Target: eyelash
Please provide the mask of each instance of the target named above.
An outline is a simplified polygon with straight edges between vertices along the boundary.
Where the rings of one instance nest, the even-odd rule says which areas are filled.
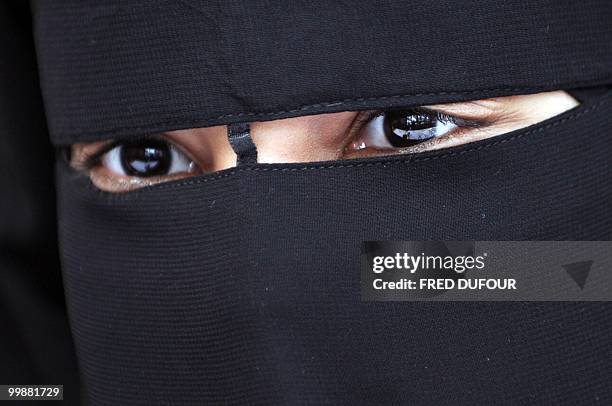
[[[474,128],[478,127],[482,127],[484,123],[480,121],[465,119],[444,113],[438,110],[422,107],[416,107],[414,108],[406,108],[383,110],[374,110],[365,112],[355,119],[355,123],[353,131],[358,131],[365,125],[376,118],[392,112],[396,112],[403,113],[407,115],[410,113],[417,113],[432,115],[435,119],[445,123],[451,123],[461,127],[470,127]]]
[[[90,154],[86,153],[85,152],[82,160],[80,164],[84,170],[90,170],[102,164],[102,159],[106,153],[107,153],[117,146],[120,146],[126,141],[122,140],[114,140],[102,146],[98,151]],[[144,135],[146,136],[137,137],[132,140],[132,142],[147,141],[145,140],[157,139],[166,143],[175,145],[165,137],[158,135],[152,135],[148,136]]]

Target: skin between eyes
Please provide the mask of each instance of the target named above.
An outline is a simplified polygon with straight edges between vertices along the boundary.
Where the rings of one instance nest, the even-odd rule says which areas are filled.
[[[460,119],[478,122],[480,126],[457,128],[447,135],[407,148],[350,150],[352,144],[366,125],[364,112],[344,112],[251,123],[251,135],[258,150],[258,163],[284,163],[335,160],[361,157],[413,153],[451,147],[492,137],[532,125],[562,113],[578,105],[577,101],[564,91],[556,91],[527,95],[521,95],[454,103],[424,106],[429,109]],[[166,181],[187,177],[197,173],[217,171],[235,166],[236,157],[227,139],[226,125],[166,132],[161,135],[192,159],[199,171],[190,174],[186,172],[157,177],[144,178],[124,176],[111,170],[103,164],[86,169],[84,164],[88,157],[96,154],[108,144],[109,140],[73,145],[71,163],[73,167],[86,173],[98,188],[111,192],[122,192]]]

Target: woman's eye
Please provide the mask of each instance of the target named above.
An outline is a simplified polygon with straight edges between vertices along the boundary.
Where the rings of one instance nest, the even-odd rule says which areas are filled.
[[[194,171],[194,163],[188,156],[172,144],[162,140],[154,139],[143,139],[145,140],[129,141],[118,144],[103,154],[100,160],[101,165],[111,172],[117,175],[144,178],[165,176],[180,173],[186,173]]]
[[[412,147],[434,138],[438,138],[448,134],[458,127],[456,118],[437,112],[413,109],[399,111],[387,111],[376,116],[360,129],[358,136],[354,138],[350,146],[351,150],[373,149],[382,150]]]

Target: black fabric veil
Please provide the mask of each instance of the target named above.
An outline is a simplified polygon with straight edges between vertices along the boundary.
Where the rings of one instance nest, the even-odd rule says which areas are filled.
[[[135,137],[160,131],[267,120],[330,112],[419,105],[561,89],[575,91],[582,105],[534,126],[475,143],[422,154],[294,164],[247,163],[231,169],[118,194],[100,192],[61,159],[57,160],[59,239],[68,311],[87,405],[214,404],[611,404],[612,396],[612,321],[609,303],[374,303],[360,301],[358,242],[369,240],[610,240],[612,229],[612,93],[612,4],[609,0],[563,1],[207,1],[37,1],[32,2],[34,33],[43,97],[51,139],[58,148],[82,141]]]
[[[27,2],[19,1],[5,1],[0,4],[0,382],[4,385],[27,384],[63,384],[66,391],[64,405],[80,404],[77,367],[63,297],[58,254],[53,167],[54,152],[48,136],[39,85],[32,33],[31,18]]]

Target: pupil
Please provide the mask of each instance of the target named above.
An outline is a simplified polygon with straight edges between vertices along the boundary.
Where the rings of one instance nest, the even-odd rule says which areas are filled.
[[[385,135],[390,144],[395,147],[406,147],[416,145],[434,137],[437,121],[436,117],[426,112],[412,111],[399,111],[397,112],[390,112],[385,115],[384,124],[384,129]]]
[[[145,140],[143,141],[129,142],[122,145],[120,153],[121,164],[126,174],[131,176],[146,177],[166,175],[170,169],[171,163],[171,154],[169,145],[165,142],[158,140]]]

